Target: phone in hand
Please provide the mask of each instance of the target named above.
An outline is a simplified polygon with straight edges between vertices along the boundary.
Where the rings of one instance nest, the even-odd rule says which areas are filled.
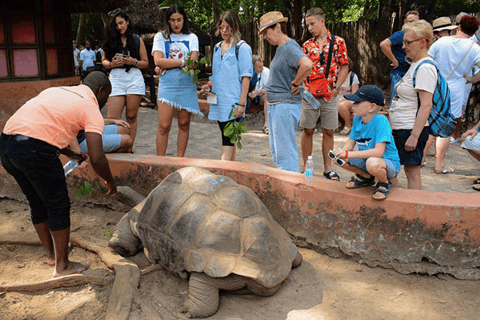
[[[115,57],[113,58],[116,60],[123,59],[124,57],[124,55],[120,53],[116,53]]]

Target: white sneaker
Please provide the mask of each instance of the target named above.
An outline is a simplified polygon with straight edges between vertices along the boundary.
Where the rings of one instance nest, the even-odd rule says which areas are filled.
[[[450,144],[453,144],[458,142],[458,139],[459,138],[455,139],[452,137],[450,137]]]

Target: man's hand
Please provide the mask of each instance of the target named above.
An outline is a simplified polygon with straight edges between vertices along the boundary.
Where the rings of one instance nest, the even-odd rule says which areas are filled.
[[[404,147],[407,152],[409,152],[413,151],[417,147],[418,139],[419,138],[416,138],[411,135],[410,135],[406,142]]]
[[[397,59],[396,59],[389,65],[395,69],[399,66],[399,63]]]
[[[464,140],[469,136],[471,136],[471,140],[472,139],[476,136],[478,132],[477,129],[473,128],[472,128],[468,130],[462,135],[462,138],[461,136],[462,141],[466,141]]]

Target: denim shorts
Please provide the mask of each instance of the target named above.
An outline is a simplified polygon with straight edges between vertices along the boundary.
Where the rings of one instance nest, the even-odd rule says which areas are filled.
[[[386,164],[387,176],[388,180],[390,180],[394,178],[398,175],[399,171],[396,167],[391,160],[382,158],[382,159]],[[349,160],[349,164],[358,168],[366,172],[368,172],[367,168],[366,167],[366,163],[367,159],[363,159],[351,158],[347,160]]]
[[[417,146],[415,150],[407,152],[405,149],[405,144],[408,138],[410,137],[412,130],[393,130],[392,132],[397,150],[400,158],[401,165],[410,165],[419,166],[422,164],[423,154],[429,135],[430,131],[430,127],[426,126],[422,131],[418,139]]]
[[[121,134],[118,134],[118,125],[114,124],[106,125],[103,132],[102,137],[102,142],[104,153],[109,153],[114,152],[121,147]],[[86,139],[79,143],[80,148],[83,152],[88,153],[88,148]]]
[[[58,148],[47,143],[36,139],[28,138],[22,141],[15,141],[15,136],[3,135],[0,139],[0,158],[4,169],[14,177],[29,202],[31,219],[33,224],[38,224],[48,221],[49,230],[56,231],[63,230],[70,226],[70,202],[64,173],[62,164],[59,158],[60,152]]]

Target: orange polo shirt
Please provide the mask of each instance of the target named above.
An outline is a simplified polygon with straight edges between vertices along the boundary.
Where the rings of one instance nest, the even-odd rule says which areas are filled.
[[[87,132],[103,134],[104,122],[96,97],[90,88],[84,85],[69,87],[55,87],[44,90],[37,96],[28,101],[9,118],[4,128],[3,133],[8,134],[17,134],[41,140],[61,149],[67,147],[72,140],[76,137],[79,131],[83,129]]]

